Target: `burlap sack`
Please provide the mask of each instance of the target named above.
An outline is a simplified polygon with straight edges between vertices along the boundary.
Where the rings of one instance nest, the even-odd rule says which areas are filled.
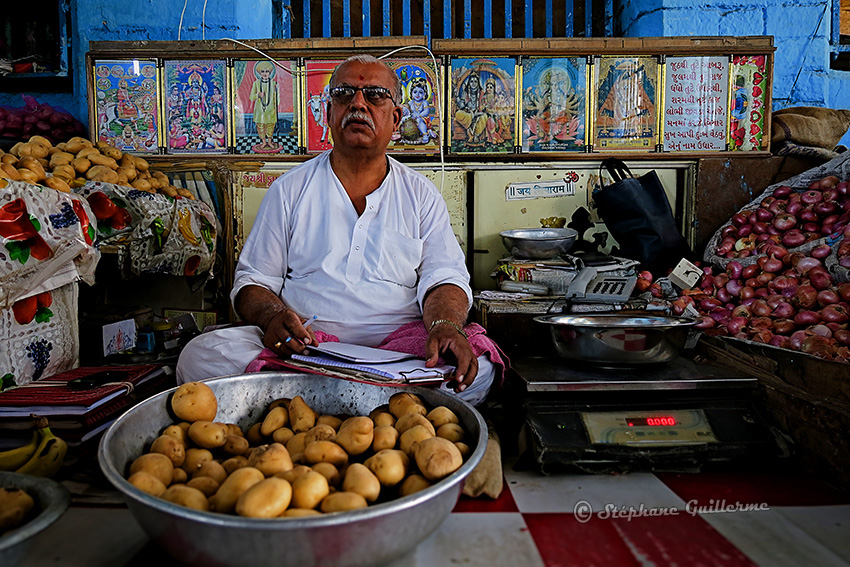
[[[771,133],[771,144],[776,146],[785,141],[789,141],[802,146],[810,146],[833,150],[850,126],[850,110],[838,110],[826,108],[810,107],[793,107],[772,112]]]
[[[483,494],[494,500],[500,496],[503,488],[503,475],[500,442],[492,424],[488,424],[488,442],[482,459],[465,480],[463,490],[464,495],[477,498]]]

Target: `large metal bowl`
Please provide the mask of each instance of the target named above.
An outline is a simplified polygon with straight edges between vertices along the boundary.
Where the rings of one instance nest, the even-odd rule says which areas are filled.
[[[70,503],[70,492],[65,486],[51,479],[38,477],[10,472],[0,472],[0,488],[17,488],[25,490],[34,500],[34,516],[21,527],[0,536],[0,565],[11,567],[22,563],[27,551],[31,546],[33,538],[56,521],[65,513]]]
[[[550,259],[567,252],[573,245],[578,235],[576,230],[569,228],[528,228],[501,231],[500,235],[506,248],[513,257],[535,259]]]
[[[430,406],[444,405],[457,414],[474,450],[459,470],[421,492],[358,510],[306,518],[255,519],[194,510],[175,505],[140,491],[124,479],[131,461],[143,453],[164,428],[175,421],[168,408],[173,389],[152,397],[129,410],[108,429],[100,443],[98,457],[105,476],[123,495],[131,512],[151,539],[173,557],[185,563],[224,566],[296,565],[300,567],[369,565],[383,563],[405,554],[436,530],[455,506],[465,479],[482,458],[487,443],[487,429],[482,417],[472,406],[445,392],[424,387],[410,387],[407,391],[417,394]],[[374,408],[385,403],[399,388],[378,386],[307,374],[275,372],[231,376],[205,381],[218,397],[217,421],[236,423],[245,428],[259,420],[269,403],[278,398],[299,396],[320,413],[366,415]]]
[[[649,315],[584,314],[580,315],[550,315],[534,317],[534,321],[549,325],[555,349],[561,357],[569,360],[606,367],[630,367],[665,363],[679,356],[684,345],[688,330],[698,320],[691,318]]]

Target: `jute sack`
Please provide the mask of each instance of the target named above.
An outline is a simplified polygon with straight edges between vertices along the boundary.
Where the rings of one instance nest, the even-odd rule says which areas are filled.
[[[838,110],[826,108],[810,107],[793,107],[772,112],[771,143],[775,145],[785,141],[793,142],[800,145],[818,147],[833,150],[850,126],[850,110]]]

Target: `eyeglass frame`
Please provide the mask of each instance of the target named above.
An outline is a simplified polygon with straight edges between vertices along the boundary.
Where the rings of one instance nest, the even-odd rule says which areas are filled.
[[[378,86],[374,86],[355,87],[351,85],[339,85],[330,89],[329,93],[332,101],[342,104],[349,104],[354,98],[358,91],[362,92],[365,100],[370,104],[376,106],[381,104],[381,101],[390,100],[395,106],[395,101],[389,88]],[[349,100],[343,102],[339,97],[348,96],[341,94],[333,94],[344,89],[350,89],[353,91],[350,96]],[[379,97],[377,102],[372,101],[367,93],[367,90],[383,93],[385,97]]]

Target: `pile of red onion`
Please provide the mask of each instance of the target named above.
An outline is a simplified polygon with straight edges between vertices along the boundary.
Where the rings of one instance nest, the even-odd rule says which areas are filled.
[[[763,254],[770,255],[772,247],[780,246],[786,249],[793,249],[828,236],[835,238],[843,236],[850,242],[850,183],[835,176],[827,176],[811,183],[805,191],[795,190],[788,186],[777,187],[772,194],[764,198],[754,210],[739,212],[732,216],[731,223],[721,228],[721,239],[714,252],[719,256],[726,258],[740,258]],[[831,253],[829,245],[824,242],[814,247],[809,254],[821,260]],[[840,265],[850,267],[849,253]]]
[[[734,260],[728,263],[725,271],[705,267],[698,287],[688,290],[672,303],[673,314],[681,314],[690,303],[700,312],[701,318],[695,327],[708,334],[734,337],[800,351],[829,360],[850,363],[850,283],[836,283],[819,258],[797,252],[790,252],[782,246],[774,245],[769,255],[760,256],[756,263],[744,267],[740,262]]]

